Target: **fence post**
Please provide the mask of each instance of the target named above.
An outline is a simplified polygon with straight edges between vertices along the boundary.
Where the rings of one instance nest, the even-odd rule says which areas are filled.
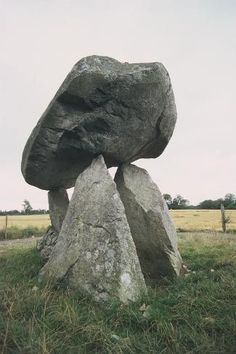
[[[225,215],[225,211],[223,203],[221,205],[221,215],[222,229],[225,234],[226,231],[226,223],[227,223]]]
[[[222,228],[223,232],[226,232],[226,225],[231,222],[231,218],[229,216],[227,217],[226,218],[224,206],[222,202],[221,207],[221,212]]]
[[[5,220],[5,239],[7,239],[7,235],[8,221],[8,215],[6,215]]]

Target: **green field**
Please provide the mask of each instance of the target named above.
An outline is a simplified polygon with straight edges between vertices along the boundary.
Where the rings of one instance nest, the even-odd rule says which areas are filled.
[[[156,288],[149,288],[148,294],[135,304],[123,305],[116,301],[98,305],[82,294],[63,289],[40,288],[37,281],[37,276],[42,265],[42,261],[35,249],[35,240],[5,241],[0,243],[0,345],[1,353],[58,354],[82,354],[90,353],[113,354],[159,353],[172,354],[196,353],[201,354],[234,354],[236,346],[236,256],[236,236],[208,233],[185,233],[179,235],[179,246],[184,262],[191,270],[186,276],[172,281],[164,278]]]

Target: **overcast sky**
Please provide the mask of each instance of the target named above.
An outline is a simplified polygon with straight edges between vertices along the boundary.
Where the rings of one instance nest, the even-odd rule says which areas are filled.
[[[236,194],[236,25],[236,0],[77,0],[0,0],[0,29],[1,43],[0,66],[1,83],[0,120],[0,209],[21,209],[22,201],[27,198],[34,208],[47,208],[47,192],[27,185],[21,174],[20,167],[22,151],[29,135],[72,66],[82,57],[94,54],[110,56],[122,61],[135,62],[162,62],[170,73],[177,104],[178,120],[172,139],[163,154],[158,159],[139,160],[136,164],[147,169],[163,193],[180,194],[195,204],[202,200],[219,198],[230,192]]]

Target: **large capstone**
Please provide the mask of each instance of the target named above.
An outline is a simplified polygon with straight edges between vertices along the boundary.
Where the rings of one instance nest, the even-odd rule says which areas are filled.
[[[79,61],[66,78],[30,136],[24,150],[22,161],[22,172],[26,181],[30,184],[46,190],[56,189],[62,187],[67,188],[73,186],[78,176],[92,161],[94,157],[102,154],[108,167],[117,166],[122,163],[134,161],[141,158],[154,158],[159,156],[165,148],[173,132],[176,119],[176,110],[172,88],[168,73],[161,63],[144,63],[136,64],[122,63],[109,57],[91,56]]]
[[[41,240],[39,240],[37,244],[37,248],[41,255],[44,259],[48,259],[50,255],[52,250],[55,245],[59,234],[68,208],[69,202],[67,191],[62,188],[57,190],[53,190],[48,192],[49,212],[51,223],[51,225],[43,236]]]
[[[157,280],[164,276],[180,275],[182,264],[182,260],[177,248],[177,240],[176,231],[169,214],[168,208],[157,186],[151,179],[146,170],[140,168],[134,165],[122,165],[117,171],[115,179],[120,196],[125,208],[127,218],[135,244],[143,273],[146,279]]]
[[[40,275],[40,280],[48,281],[52,284],[62,282],[71,287],[91,295],[97,301],[107,300],[116,297],[125,302],[137,300],[146,290],[145,284],[139,261],[126,217],[124,207],[121,201],[114,182],[111,177],[101,156],[92,162],[91,166],[79,175],[59,237],[48,261],[42,269]]]

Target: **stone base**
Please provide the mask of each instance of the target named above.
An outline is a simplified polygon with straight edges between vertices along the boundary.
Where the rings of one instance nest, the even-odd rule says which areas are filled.
[[[117,298],[125,303],[137,300],[146,290],[144,278],[156,284],[164,276],[179,276],[182,268],[182,260],[177,248],[177,240],[176,231],[170,217],[167,205],[159,190],[146,171],[131,164],[123,165],[117,170],[114,183],[107,169],[102,156],[95,159],[92,163],[77,179],[73,195],[71,200],[65,217],[59,235],[54,226],[49,229],[38,245],[41,256],[49,260],[40,272],[39,280],[53,284],[62,282],[71,288],[77,289],[88,294],[97,301],[107,300]],[[50,193],[53,214],[50,220],[62,220],[62,216],[58,219],[56,213],[56,206],[65,204],[57,203],[65,193]],[[58,229],[61,223],[56,222]]]
[[[102,301],[117,298],[122,302],[135,301],[146,291],[146,287],[135,247],[125,213],[124,207],[121,201],[114,182],[111,177],[101,155],[78,177],[68,210],[55,246],[48,261],[42,269],[40,273],[39,279],[54,284],[60,282],[66,283],[70,287],[89,294],[95,301]]]

